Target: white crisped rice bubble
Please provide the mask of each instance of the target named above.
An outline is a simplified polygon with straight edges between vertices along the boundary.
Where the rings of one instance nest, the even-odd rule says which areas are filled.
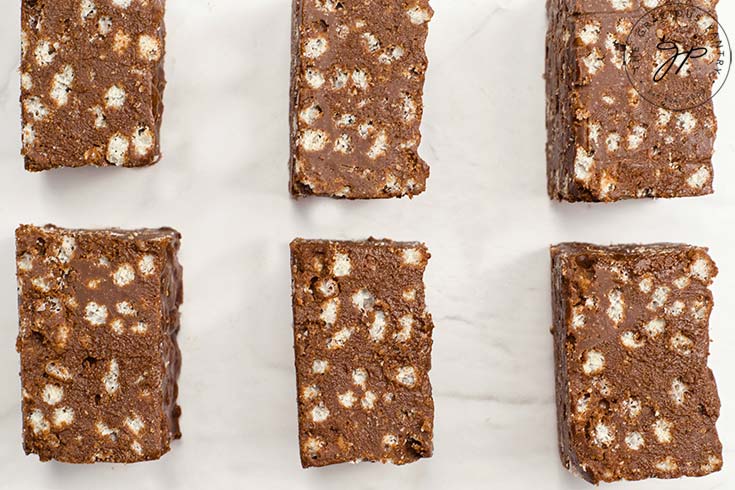
[[[148,61],[158,61],[161,57],[161,46],[158,40],[154,37],[147,35],[140,35],[138,42],[138,53],[141,58]]]
[[[328,418],[330,413],[324,404],[319,404],[313,408],[311,412],[312,420],[317,423],[324,422]]]
[[[334,276],[339,277],[343,277],[349,275],[351,271],[351,264],[349,256],[347,254],[339,253],[334,254],[334,260],[332,268],[332,272]]]
[[[107,373],[105,375],[102,380],[104,386],[107,393],[111,395],[117,392],[119,388],[119,373],[120,375],[119,367],[117,361],[114,359],[110,361]]]
[[[314,360],[312,364],[312,372],[315,374],[323,374],[325,373],[327,369],[329,364],[328,361],[322,360]]]
[[[129,146],[129,141],[124,135],[116,134],[109,139],[106,156],[108,161],[114,165],[121,166],[126,164]]]
[[[87,303],[85,310],[85,318],[90,324],[95,325],[102,325],[106,323],[108,316],[108,312],[107,307],[94,302]]]
[[[52,384],[48,384],[43,388],[42,398],[45,403],[52,406],[57,404],[61,402],[63,398],[64,394],[63,388],[57,385]]]
[[[410,366],[399,368],[396,376],[396,380],[401,384],[408,387],[413,387],[416,382],[416,373],[414,367]]]
[[[129,264],[123,264],[117,269],[113,275],[113,282],[119,287],[123,287],[128,285],[132,283],[135,279],[135,271],[133,267]]]
[[[592,350],[587,352],[585,356],[585,360],[582,367],[585,374],[589,375],[593,375],[599,373],[603,371],[605,366],[605,359],[602,353]]]

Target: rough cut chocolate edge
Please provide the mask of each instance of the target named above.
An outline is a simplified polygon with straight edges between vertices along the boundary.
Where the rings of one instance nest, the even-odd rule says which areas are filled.
[[[580,465],[573,451],[569,451],[571,438],[570,409],[571,404],[566,376],[567,371],[565,346],[566,342],[565,314],[568,302],[563,295],[563,275],[560,270],[561,265],[557,263],[559,257],[556,251],[552,246],[551,255],[552,330],[554,338],[555,383],[557,425],[559,452],[563,466],[570,471],[586,480],[591,481],[590,476],[580,469]]]
[[[180,421],[181,409],[177,402],[179,389],[178,382],[182,365],[182,356],[177,340],[180,329],[180,313],[179,309],[184,300],[183,275],[183,268],[178,259],[181,235],[174,231],[176,237],[174,242],[166,250],[168,255],[161,283],[162,308],[163,342],[161,347],[163,354],[163,367],[164,377],[162,382],[164,409],[166,416],[167,427],[162,427],[162,446],[168,451],[173,440],[181,438]]]
[[[177,258],[181,234],[170,228],[130,230],[71,230],[48,225],[44,227],[23,225],[16,229],[20,326],[17,349],[21,356],[21,376],[23,391],[24,448],[27,454],[36,453],[42,461],[54,460],[78,464],[99,462],[130,463],[157,459],[169,451],[173,440],[181,437],[179,422],[181,411],[177,403],[181,355],[176,339],[180,326],[179,307],[183,301],[183,270]]]
[[[433,321],[426,309],[423,276],[430,255],[424,244],[372,239],[356,242],[295,239],[291,245],[295,357],[298,398],[300,454],[303,468],[362,461],[407,464],[432,455],[434,407],[430,380]]]
[[[301,43],[300,28],[302,16],[301,0],[292,0],[291,53],[290,89],[289,110],[289,121],[290,127],[289,144],[290,152],[288,164],[289,168],[289,191],[293,197],[303,197],[309,195],[308,187],[300,185],[296,182],[294,169],[295,165],[295,147],[299,129],[298,124],[299,86],[298,76],[301,71],[300,41]]]
[[[567,198],[566,193],[561,190],[563,186],[562,181],[570,170],[566,168],[568,163],[574,160],[574,149],[572,131],[573,119],[570,82],[572,65],[571,61],[574,55],[572,42],[563,43],[564,32],[573,32],[573,20],[571,15],[565,8],[569,3],[557,0],[547,0],[548,30],[546,40],[546,59],[545,80],[546,84],[547,170],[548,195],[553,199],[560,200]]]
[[[22,0],[21,63],[22,153],[27,171],[36,172],[63,167],[106,166],[147,167],[161,160],[160,137],[164,106],[163,99],[166,84],[164,67],[166,30],[164,20],[165,0],[152,0],[144,2],[121,2],[114,0],[61,0],[51,3]],[[44,22],[53,26],[44,30]],[[136,31],[131,37],[128,28]]]
[[[157,0],[160,2],[161,14],[161,21],[157,30],[157,38],[161,47],[161,55],[154,70],[153,91],[153,96],[154,108],[153,112],[155,120],[155,134],[154,151],[151,158],[144,166],[154,165],[160,161],[162,156],[161,149],[161,129],[163,120],[164,108],[164,96],[165,88],[167,83],[165,73],[166,35],[165,13],[166,5],[166,0]]]
[[[561,462],[570,472],[591,483],[653,478],[670,479],[685,476],[705,476],[722,468],[722,448],[715,425],[719,416],[720,402],[713,373],[707,366],[709,351],[709,321],[713,300],[708,288],[718,270],[705,249],[681,244],[623,245],[605,247],[581,243],[565,243],[551,247],[551,283],[558,433]],[[620,338],[619,350],[630,356],[624,365],[650,362],[644,358],[646,345],[669,337],[667,368],[652,368],[639,379],[634,371],[608,379],[604,376],[606,365],[618,362],[617,356],[608,355],[593,359],[589,353],[610,349],[605,339],[611,335]],[[644,274],[639,283],[634,282],[627,289],[652,295],[651,304],[629,304],[623,285],[612,290],[621,292],[618,298],[600,298],[596,293],[605,292],[610,285],[610,277],[574,276],[575,267],[595,269],[597,262],[603,263],[600,270],[615,276],[618,285],[628,283],[655,264],[667,266]],[[603,398],[598,401],[595,394],[588,390],[583,404],[572,399],[570,353],[578,344],[586,350],[582,378],[593,383]],[[612,455],[602,453],[591,459],[577,453],[586,449],[577,428],[597,443],[604,437],[606,451],[620,452]],[[669,392],[658,393],[645,375],[653,374],[663,379],[684,362]],[[603,436],[592,419],[582,419],[590,411],[595,418],[597,411],[614,422],[605,424]],[[656,320],[644,325],[636,316],[636,310],[668,318],[669,323]],[[698,330],[693,342],[680,332],[670,335],[675,328]],[[613,327],[601,325],[599,310],[606,318],[618,322]],[[636,418],[651,420],[651,415],[655,415],[655,424],[646,428],[642,421],[636,426]],[[615,430],[625,424],[629,430],[624,440]],[[699,326],[692,326],[678,316],[690,315]],[[669,297],[695,300],[692,306]],[[621,401],[631,393],[623,392],[628,386],[637,394]],[[622,406],[622,413],[616,420],[614,410]],[[692,425],[682,428],[676,425],[682,420]],[[627,315],[634,317],[639,325],[633,326]],[[654,445],[653,451],[640,452]],[[617,266],[626,262],[633,267]],[[682,459],[682,451],[690,459]],[[658,406],[654,414],[650,409]]]
[[[430,172],[429,167],[416,151],[422,139],[420,128],[423,112],[423,87],[428,61],[424,48],[429,22],[434,13],[427,0],[387,0],[356,2],[346,5],[336,0],[316,1],[293,0],[292,9],[289,188],[292,197],[321,196],[342,199],[383,199],[406,196],[413,197],[424,192]],[[337,117],[332,112],[339,109],[342,116],[356,118],[346,103],[373,105],[372,112],[345,125],[334,122],[336,133],[311,128],[311,124],[300,125],[300,114],[308,108],[301,108],[302,90],[311,89],[302,77],[304,56],[302,33],[306,20],[304,14],[306,7],[313,13],[320,11],[326,16],[337,15],[349,9],[360,13],[345,16],[344,23],[334,27],[322,19],[321,27],[325,32],[340,28],[349,38],[351,29],[365,29],[392,22],[400,26],[387,31],[412,46],[393,45],[384,47],[370,31],[364,31],[362,44],[376,42],[375,60],[353,59],[355,45],[345,48],[347,57],[327,57],[335,61],[332,65],[323,69],[324,80],[320,95],[328,97],[334,70],[343,71],[347,86],[353,83],[341,63],[364,63],[355,67],[363,75],[372,68],[379,70],[406,57],[414,63],[402,74],[393,73],[393,79],[404,79],[406,90],[402,92],[404,116],[400,123],[389,116],[390,104],[398,105],[388,98],[402,89],[401,83],[390,84],[391,79],[382,73],[378,77],[367,74],[365,86],[372,90],[374,82],[382,86],[368,97],[344,95],[323,119]],[[304,152],[318,156],[298,157],[302,150],[301,139],[307,133],[321,133],[322,145]],[[360,124],[360,134],[347,134]],[[310,56],[310,62],[317,62],[320,55]],[[420,46],[420,50],[411,40],[413,35]],[[411,31],[421,29],[418,35]],[[345,155],[335,157],[339,151]],[[408,19],[410,24],[400,24]],[[357,155],[362,150],[367,155]]]
[[[690,110],[678,112],[658,108],[640,96],[629,82],[625,72],[622,54],[629,30],[648,11],[664,2],[597,0],[547,0],[548,30],[546,41],[546,62],[547,188],[550,199],[571,202],[611,202],[625,199],[695,197],[713,193],[713,174],[712,157],[717,126],[712,100]],[[715,15],[717,0],[694,0],[693,4]],[[698,91],[711,89],[710,81],[695,80],[687,90]],[[601,105],[599,99],[610,101]]]

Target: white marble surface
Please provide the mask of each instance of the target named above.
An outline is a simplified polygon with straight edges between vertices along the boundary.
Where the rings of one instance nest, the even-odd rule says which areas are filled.
[[[720,122],[715,196],[698,199],[589,206],[551,204],[545,194],[543,61],[545,20],[543,0],[432,0],[436,11],[428,45],[431,62],[426,89],[423,155],[433,166],[427,194],[411,201],[370,202],[292,201],[287,194],[289,36],[290,0],[169,0],[166,110],[163,134],[164,160],[154,168],[137,171],[121,169],[83,169],[35,175],[24,173],[19,155],[18,2],[0,2],[0,422],[0,489],[230,489],[234,488],[303,489],[582,489],[588,486],[563,472],[556,453],[547,246],[565,240],[612,242],[684,241],[709,246],[722,271],[714,289],[718,302],[712,320],[712,366],[718,379],[723,406],[719,427],[725,447],[725,471],[705,479],[614,485],[610,488],[671,489],[734,489],[735,368],[735,300],[735,233],[732,220],[735,213],[735,79],[715,99]],[[21,222],[89,227],[173,225],[183,233],[186,297],[180,341],[184,357],[181,392],[183,438],[162,461],[129,466],[40,464],[35,457],[24,457],[21,446],[14,265],[13,229]],[[287,243],[294,237],[362,238],[369,235],[426,241],[434,255],[427,274],[428,302],[436,323],[433,380],[436,403],[435,458],[402,468],[368,464],[302,471],[298,459]],[[735,2],[726,0],[720,8],[722,22],[735,33]]]

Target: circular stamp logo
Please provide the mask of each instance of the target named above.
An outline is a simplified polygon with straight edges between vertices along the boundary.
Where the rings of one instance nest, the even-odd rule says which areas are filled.
[[[625,68],[629,81],[640,96],[650,103],[665,109],[675,111],[690,110],[711,100],[722,88],[728,76],[732,63],[732,50],[728,36],[715,15],[699,7],[686,3],[670,2],[651,10],[637,21],[627,39],[625,57]]]

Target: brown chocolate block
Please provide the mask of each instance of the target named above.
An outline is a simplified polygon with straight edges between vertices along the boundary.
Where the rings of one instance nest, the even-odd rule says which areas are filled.
[[[164,24],[165,0],[60,0],[48,1],[22,0],[22,26],[21,94],[23,131],[23,153],[27,170],[40,171],[59,167],[110,166],[140,167],[155,164],[160,158],[159,133],[163,109],[162,99],[165,82],[163,67],[165,31]]]
[[[384,240],[353,242],[314,241],[297,239],[291,244],[295,351],[298,394],[299,434],[302,464],[305,468],[355,461],[388,462],[401,465],[431,456],[433,451],[433,403],[430,380],[433,321],[425,306],[423,274],[430,256],[425,246],[417,243],[401,243]]]
[[[671,101],[632,83],[625,64],[640,55],[640,77],[655,70],[670,53],[656,53],[657,41],[667,39],[696,38],[702,46],[716,47],[719,42],[716,22],[703,11],[696,10],[692,21],[675,29],[663,20],[664,13],[650,9],[666,2],[634,0],[547,0],[548,20],[546,67],[547,101],[547,158],[548,192],[552,199],[568,201],[615,201],[634,198],[671,198],[712,194],[712,158],[717,126],[711,99],[689,108],[672,109]],[[708,56],[688,62],[686,76],[672,74],[665,79],[670,95],[680,97],[686,94],[699,97],[712,91],[712,77],[718,60],[716,50],[710,49]],[[640,25],[651,24],[651,34],[630,36],[636,23],[648,15]],[[717,0],[696,0],[691,3],[704,9],[714,16]],[[651,76],[651,89],[665,83],[654,84]]]
[[[713,374],[707,366],[709,351],[709,319],[713,304],[710,285],[718,270],[705,249],[685,245],[663,244],[645,246],[629,245],[607,247],[570,243],[552,247],[553,334],[555,342],[558,424],[561,456],[564,466],[591,483],[707,475],[722,468],[722,448],[715,425],[719,415],[720,403]]]
[[[332,0],[294,0],[292,48],[290,191],[296,197],[311,195],[353,199],[369,199],[419,195],[424,191],[430,169],[417,153],[421,137],[420,130],[424,77],[428,64],[424,47],[433,11],[428,0],[358,0],[347,2]]]
[[[116,462],[128,463],[156,459],[169,451],[171,441],[180,437],[177,381],[182,359],[176,340],[179,329],[179,307],[183,299],[182,269],[176,258],[181,235],[171,229],[125,231],[112,229],[95,231],[61,229],[53,226],[22,226],[16,231],[20,329],[17,345],[21,360],[23,430],[25,452],[38,454],[42,461],[55,460],[71,463]]]

